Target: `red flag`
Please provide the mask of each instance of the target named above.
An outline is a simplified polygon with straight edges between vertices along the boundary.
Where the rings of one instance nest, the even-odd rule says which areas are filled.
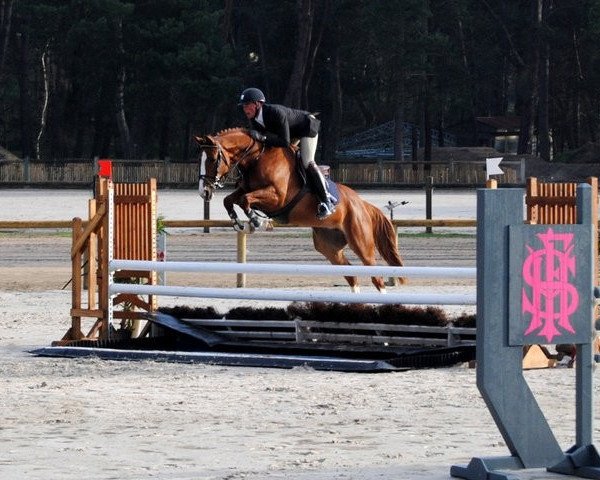
[[[107,159],[100,159],[102,160],[98,160],[98,164],[99,168],[98,174],[99,176],[107,178],[112,179],[112,161]]]

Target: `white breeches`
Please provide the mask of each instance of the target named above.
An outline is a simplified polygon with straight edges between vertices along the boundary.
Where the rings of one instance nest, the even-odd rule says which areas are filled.
[[[314,163],[315,155],[317,147],[318,141],[318,135],[314,137],[304,137],[300,139],[300,152],[302,160],[303,167],[306,169],[310,163]]]

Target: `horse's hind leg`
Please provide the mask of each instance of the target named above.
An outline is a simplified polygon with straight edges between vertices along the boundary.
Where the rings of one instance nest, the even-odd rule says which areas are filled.
[[[346,236],[349,246],[361,260],[364,265],[371,266],[376,265],[375,246],[375,239],[371,230],[360,226],[355,220],[351,229],[351,235],[349,232]],[[371,277],[371,281],[378,291],[385,293],[386,289],[384,280],[380,277]]]
[[[344,233],[339,230],[320,228],[313,228],[313,242],[315,249],[328,259],[333,265],[351,265],[344,253],[343,250],[347,243]],[[357,292],[360,290],[357,277],[355,276],[346,276],[344,277],[350,286],[353,292]]]

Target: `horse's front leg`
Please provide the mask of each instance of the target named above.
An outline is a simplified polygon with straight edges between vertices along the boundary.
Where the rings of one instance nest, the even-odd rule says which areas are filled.
[[[259,217],[257,213],[253,210],[250,210],[249,214],[248,215],[249,221],[251,228],[251,230],[256,230],[261,228],[263,224],[263,219]]]
[[[243,190],[237,189],[229,195],[224,198],[223,203],[226,210],[229,216],[234,222],[233,226],[234,230],[239,231],[244,231],[244,224],[240,221],[236,212],[235,211],[234,205],[240,205],[240,200],[243,195]]]
[[[254,209],[255,208],[259,208],[267,211],[276,210],[280,207],[278,203],[279,198],[274,188],[272,187],[269,187],[257,190],[241,195],[240,202],[238,203],[250,221],[251,228],[255,229],[259,229],[265,224],[265,220],[260,217]]]

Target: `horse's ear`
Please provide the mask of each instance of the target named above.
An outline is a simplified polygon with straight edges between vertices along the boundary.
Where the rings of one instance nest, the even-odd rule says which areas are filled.
[[[214,145],[216,144],[214,139],[210,135],[198,136],[194,135],[193,137],[196,142],[200,145],[203,146],[210,145]]]

